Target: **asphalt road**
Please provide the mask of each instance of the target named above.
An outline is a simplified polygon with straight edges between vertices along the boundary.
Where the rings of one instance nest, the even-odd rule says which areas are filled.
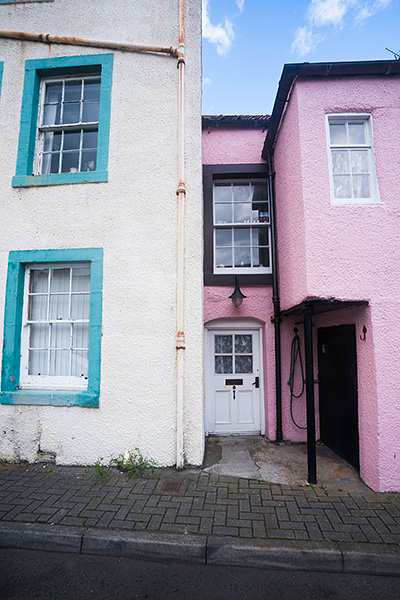
[[[0,600],[84,600],[92,598],[99,600],[130,600],[137,599],[162,600],[179,599],[198,600],[202,599],[229,600],[340,600],[393,600],[400,597],[400,577],[394,577],[330,573],[313,573],[238,567],[199,566],[192,564],[157,563],[105,557],[9,549],[0,549]]]

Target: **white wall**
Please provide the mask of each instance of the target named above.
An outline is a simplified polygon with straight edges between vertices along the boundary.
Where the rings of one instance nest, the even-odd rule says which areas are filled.
[[[144,454],[164,465],[175,464],[176,386],[175,376],[177,236],[178,134],[178,74],[176,58],[115,51],[114,60],[108,182],[12,189],[11,180],[15,173],[25,59],[108,53],[97,49],[0,39],[0,61],[5,61],[0,107],[0,207],[1,212],[0,261],[0,319],[2,328],[8,256],[10,250],[82,247],[104,247],[103,325],[100,408],[11,406],[0,405],[0,458],[35,461],[38,449],[55,452],[59,464],[88,464],[138,446]],[[188,0],[186,17],[186,166],[187,170],[185,300],[186,324],[185,442],[187,463],[200,464],[203,453],[202,301],[201,106],[201,0]],[[35,3],[24,5],[0,5],[1,29],[153,45],[173,46],[178,44],[178,0],[85,0],[56,0],[51,3]]]

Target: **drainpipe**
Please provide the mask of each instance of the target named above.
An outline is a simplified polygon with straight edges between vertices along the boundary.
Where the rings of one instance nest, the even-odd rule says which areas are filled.
[[[275,203],[273,184],[273,175],[271,155],[267,149],[268,175],[269,195],[270,201],[271,225],[271,249],[272,259],[273,281],[273,297],[274,315],[272,321],[274,323],[275,343],[275,372],[276,394],[276,441],[281,442],[283,438],[282,427],[282,402],[281,379],[281,348],[280,325],[281,321],[280,316],[280,301],[279,294],[278,271],[277,253],[276,230]]]
[[[184,235],[185,231],[184,225],[186,189],[185,180],[185,169],[184,154],[185,148],[184,139],[184,120],[185,116],[184,95],[185,55],[185,0],[180,0],[179,9],[179,33],[178,56],[179,82],[179,182],[177,190],[178,204],[178,239],[177,290],[177,336],[176,340],[177,384],[176,427],[176,468],[181,470],[184,466],[184,434],[183,430],[184,398],[184,355],[185,345],[184,322],[184,254],[185,250]]]
[[[177,47],[148,46],[126,43],[102,41],[91,40],[83,38],[64,36],[59,36],[47,34],[39,34],[15,31],[0,30],[0,38],[5,38],[44,43],[51,44],[56,44],[93,47],[105,49],[110,49],[137,52],[170,55],[174,57],[178,57],[178,51]]]

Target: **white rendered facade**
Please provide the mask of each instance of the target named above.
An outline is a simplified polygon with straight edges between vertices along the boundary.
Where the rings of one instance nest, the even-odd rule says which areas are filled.
[[[177,396],[176,372],[178,225],[179,80],[176,57],[164,55],[0,38],[0,60],[3,64],[0,105],[0,151],[2,158],[0,189],[2,221],[0,247],[0,315],[8,314],[6,284],[11,252],[53,251],[52,260],[73,264],[76,249],[96,249],[94,264],[102,248],[103,277],[102,282],[101,334],[96,323],[101,362],[98,406],[67,405],[50,399],[50,392],[36,390],[35,402],[24,402],[21,389],[1,393],[0,416],[2,427],[0,442],[0,459],[36,461],[39,451],[54,453],[58,464],[92,464],[101,456],[106,460],[135,446],[162,466],[176,464]],[[25,183],[16,177],[19,159],[20,131],[26,61],[46,61],[46,77],[64,56],[68,65],[78,65],[76,78],[80,73],[79,61],[112,65],[112,85],[103,91],[110,100],[109,143],[106,138],[108,161],[97,182],[69,168],[66,179],[49,183],[29,178],[32,173],[24,173]],[[201,114],[201,0],[187,0],[185,20],[185,172],[186,194],[184,225],[184,317],[185,351],[183,413],[184,458],[188,464],[200,464],[203,456],[204,432],[202,358],[202,259]],[[0,4],[2,29],[65,36],[149,46],[178,46],[179,0],[160,3],[155,0],[87,0],[56,0],[47,2]],[[66,76],[74,77],[74,67],[68,66]],[[29,259],[21,259],[22,268]]]

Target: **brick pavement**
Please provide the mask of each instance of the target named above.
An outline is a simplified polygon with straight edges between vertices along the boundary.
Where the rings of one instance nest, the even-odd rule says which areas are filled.
[[[93,471],[80,467],[65,467],[50,465],[0,464],[0,520],[9,522],[42,523],[113,530],[144,531],[231,536],[244,539],[260,539],[380,543],[394,545],[400,545],[400,494],[367,492],[355,493],[338,489],[334,491],[318,486],[291,486],[216,475],[192,469],[178,473],[172,469],[159,469],[144,478],[131,478],[113,469],[109,479],[97,479]],[[176,483],[180,489],[171,489]]]

